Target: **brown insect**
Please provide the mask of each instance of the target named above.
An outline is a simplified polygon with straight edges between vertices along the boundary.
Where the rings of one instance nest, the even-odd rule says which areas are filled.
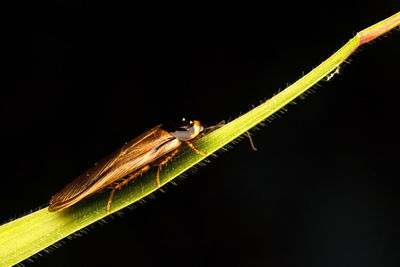
[[[205,135],[205,129],[201,123],[196,120],[190,121],[184,119],[177,123],[161,124],[144,133],[131,141],[107,157],[96,164],[90,169],[78,177],[51,198],[48,210],[51,212],[56,211],[60,211],[73,205],[79,201],[93,194],[113,185],[113,188],[105,211],[108,213],[114,195],[117,190],[154,166],[158,167],[156,179],[157,187],[161,186],[159,176],[162,166],[178,154],[182,147],[186,145],[192,149],[197,153],[205,156],[209,154],[196,149],[194,142],[195,138],[201,135]],[[216,129],[225,124],[222,122],[217,125],[208,127],[207,131]]]

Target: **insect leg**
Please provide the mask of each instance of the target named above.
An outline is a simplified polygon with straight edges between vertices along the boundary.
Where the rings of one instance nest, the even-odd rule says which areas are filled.
[[[164,165],[174,157],[179,151],[179,149],[177,149],[174,151],[158,164],[157,176],[155,177],[157,177],[156,181],[157,183],[157,187],[160,187],[160,181],[159,177],[162,166]]]
[[[108,214],[111,203],[114,195],[117,189],[118,189],[125,185],[137,177],[137,176],[150,169],[150,166],[148,165],[146,165],[138,171],[136,172],[128,178],[115,186],[114,187],[110,195],[108,203],[106,209],[106,213]]]
[[[205,156],[206,156],[210,155],[206,152],[200,151],[195,147],[194,143],[193,143],[189,141],[185,141],[186,144],[193,150],[198,154]]]
[[[254,151],[257,151],[257,149],[254,145],[253,141],[249,132],[247,130],[246,134],[249,139],[251,146]]]

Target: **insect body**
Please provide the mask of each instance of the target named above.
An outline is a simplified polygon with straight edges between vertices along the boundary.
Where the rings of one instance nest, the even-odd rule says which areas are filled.
[[[205,130],[200,122],[195,120],[189,121],[183,119],[180,122],[161,125],[155,127],[129,142],[109,156],[99,162],[93,167],[78,177],[51,198],[49,208],[50,212],[62,210],[95,193],[103,189],[114,185],[105,211],[108,213],[112,199],[117,189],[131,181],[154,166],[158,166],[156,181],[158,188],[160,185],[159,174],[162,166],[174,157],[180,150],[182,146],[187,145],[197,153],[203,155],[207,154],[196,149],[194,143],[194,139]]]

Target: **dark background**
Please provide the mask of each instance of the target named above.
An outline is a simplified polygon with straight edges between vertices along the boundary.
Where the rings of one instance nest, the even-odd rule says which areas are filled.
[[[44,205],[52,195],[91,165],[127,141],[163,121],[188,117],[210,124],[234,118],[293,82],[319,64],[344,44],[357,32],[399,11],[398,0],[383,2],[326,2],[318,6],[304,3],[261,6],[240,4],[210,5],[195,1],[189,5],[152,4],[146,5],[90,4],[78,1],[59,1],[49,4],[28,3],[13,9],[3,41],[8,47],[2,51],[9,57],[2,62],[6,72],[1,94],[2,187],[0,221],[4,222]],[[253,153],[247,140],[241,142],[174,186],[169,186],[166,193],[155,193],[156,198],[101,226],[97,224],[88,234],[67,242],[60,248],[35,260],[34,266],[86,266],[90,265],[179,266],[399,266],[399,202],[399,153],[398,106],[400,46],[400,32],[395,31],[360,50],[330,83],[322,82],[316,92],[289,109],[281,118],[253,133],[253,139],[259,151]]]

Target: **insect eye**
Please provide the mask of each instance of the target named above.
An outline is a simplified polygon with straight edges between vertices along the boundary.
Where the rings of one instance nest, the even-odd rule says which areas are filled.
[[[182,121],[176,122],[170,122],[163,125],[162,128],[167,131],[176,138],[182,141],[187,141],[192,139],[196,137],[198,134],[204,130],[204,128],[199,121],[195,120],[192,120],[188,121],[184,119],[180,120]]]

